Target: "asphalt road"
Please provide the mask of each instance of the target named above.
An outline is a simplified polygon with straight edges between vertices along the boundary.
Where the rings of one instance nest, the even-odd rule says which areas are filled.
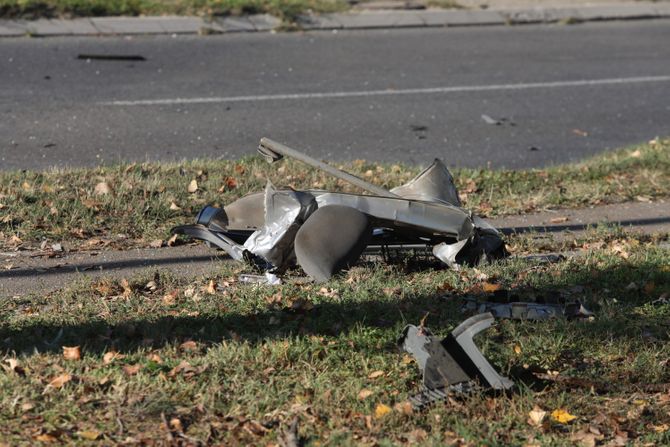
[[[177,37],[5,39],[0,42],[0,169],[34,169],[52,166],[79,166],[130,160],[170,160],[199,157],[237,157],[253,152],[261,136],[268,136],[321,158],[337,160],[359,158],[423,164],[438,156],[452,166],[530,167],[577,160],[594,153],[670,134],[670,21],[643,21],[554,26],[486,27],[373,31],[254,34],[195,37]],[[145,56],[146,61],[77,60],[81,53]]]

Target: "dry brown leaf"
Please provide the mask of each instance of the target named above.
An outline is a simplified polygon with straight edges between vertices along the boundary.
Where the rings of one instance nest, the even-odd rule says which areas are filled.
[[[482,290],[486,293],[492,293],[501,289],[503,285],[496,283],[484,282],[482,285]]]
[[[149,244],[151,248],[161,248],[163,245],[164,241],[161,239],[156,239],[158,240],[154,240]]]
[[[69,347],[67,346],[62,346],[63,352],[63,358],[66,360],[70,360],[74,361],[82,359],[81,358],[81,351],[80,346]]]
[[[394,405],[394,410],[397,412],[405,415],[408,416],[412,415],[413,411],[413,407],[409,401],[402,401],[404,402],[399,402]]]
[[[536,406],[528,413],[529,418],[527,422],[531,425],[536,426],[540,426],[548,413],[540,408],[540,407]]]
[[[375,408],[374,415],[376,419],[380,419],[386,416],[390,413],[392,412],[392,408],[387,405],[380,403]]]
[[[179,346],[180,350],[186,352],[197,351],[198,349],[198,344],[194,341],[190,340],[185,342],[184,342]]]
[[[58,438],[50,434],[46,433],[36,436],[34,439],[41,442],[49,443],[58,442]]]
[[[123,278],[120,282],[120,284],[123,290],[123,297],[127,299],[128,298],[132,295],[132,290],[127,279]]]
[[[370,379],[375,379],[384,375],[384,372],[380,370],[378,370],[369,374],[368,377]]]
[[[515,345],[513,349],[514,349],[515,354],[520,355],[522,351],[522,350],[519,344]]]
[[[47,388],[51,387],[52,388],[58,389],[64,386],[64,385],[72,380],[72,376],[66,373],[61,375],[54,378],[48,383]]]
[[[359,400],[363,400],[369,397],[373,394],[373,391],[372,391],[368,389],[362,389],[358,394],[358,398]]]
[[[204,287],[203,291],[208,294],[215,294],[217,289],[217,285],[215,281],[210,279],[206,287]]]
[[[195,193],[197,190],[198,192],[198,184],[196,179],[193,179],[189,184],[187,188],[188,193]]]
[[[137,364],[133,365],[124,365],[123,370],[127,375],[132,376],[137,374],[141,368],[141,365]]]
[[[94,191],[94,195],[106,195],[110,193],[111,192],[111,188],[109,184],[107,182],[103,181],[104,182],[100,182],[95,186]]]
[[[168,306],[174,305],[179,294],[179,290],[175,289],[163,296],[162,299],[163,304],[164,304]]]
[[[109,351],[103,355],[103,364],[106,365],[110,364],[115,360],[119,359],[123,359],[125,356],[115,351]]]
[[[172,211],[178,211],[182,209],[174,202],[172,202],[169,208]]]
[[[101,438],[102,434],[101,432],[93,430],[87,430],[85,431],[81,431],[76,433],[79,437],[88,440],[94,441],[100,438]]]
[[[569,221],[569,219],[567,216],[563,216],[561,217],[557,217],[550,219],[550,223],[556,224],[559,223],[563,223]]]

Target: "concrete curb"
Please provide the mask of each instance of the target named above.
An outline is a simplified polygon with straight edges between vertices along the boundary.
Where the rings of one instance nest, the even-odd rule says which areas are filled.
[[[518,9],[480,10],[444,10],[440,9],[368,11],[299,16],[298,26],[304,30],[371,29],[388,28],[477,26],[597,21],[670,18],[670,3],[631,3],[619,5],[572,7],[545,7]],[[17,20],[0,20],[0,37],[12,37],[31,36],[39,37],[60,36],[140,35],[181,34],[212,34],[242,32],[265,32],[277,29],[282,23],[280,19],[267,14],[207,19],[197,17],[166,16],[154,17],[104,17],[67,20],[57,19],[41,19],[33,21]]]

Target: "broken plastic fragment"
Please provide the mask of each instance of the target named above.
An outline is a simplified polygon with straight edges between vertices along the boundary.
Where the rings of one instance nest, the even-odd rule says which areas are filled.
[[[411,397],[410,401],[415,408],[421,408],[430,403],[444,398],[449,391],[467,391],[477,384],[497,390],[505,390],[514,386],[512,381],[498,374],[474,344],[473,337],[478,333],[491,326],[494,320],[492,313],[483,313],[469,318],[459,325],[451,334],[441,341],[432,335],[428,328],[409,325],[404,329],[402,338],[398,342],[404,350],[414,356],[423,375],[423,389],[418,395]]]

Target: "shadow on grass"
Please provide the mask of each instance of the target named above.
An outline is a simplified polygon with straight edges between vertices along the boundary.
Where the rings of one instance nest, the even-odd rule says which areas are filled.
[[[397,335],[406,323],[416,324],[429,312],[427,323],[436,333],[444,334],[466,318],[459,310],[462,295],[455,294],[446,296],[434,294],[399,297],[388,297],[379,290],[379,298],[364,301],[340,300],[319,303],[312,308],[297,309],[268,307],[257,313],[232,312],[199,316],[167,315],[126,321],[118,324],[96,321],[62,325],[38,323],[17,329],[0,328],[0,348],[6,352],[32,352],[35,348],[41,352],[61,352],[61,346],[81,345],[89,353],[102,353],[114,348],[121,352],[130,352],[145,347],[159,348],[167,344],[192,340],[208,343],[218,343],[224,339],[243,340],[255,345],[266,340],[306,335],[337,336],[357,328],[392,330]],[[654,302],[662,293],[670,291],[670,271],[651,261],[643,261],[637,264],[622,264],[613,269],[583,269],[568,275],[548,278],[543,286],[512,290],[509,294],[524,297],[541,297],[579,285],[583,291],[572,298],[579,299],[597,315],[593,322],[525,322],[524,325],[549,325],[571,337],[584,337],[595,342],[642,337],[643,332],[666,344],[668,337],[668,304],[652,304],[656,310],[642,314],[631,311],[636,307]],[[653,283],[657,285],[653,293],[627,287],[633,282],[637,284]],[[392,343],[387,332],[381,332],[387,349]]]

